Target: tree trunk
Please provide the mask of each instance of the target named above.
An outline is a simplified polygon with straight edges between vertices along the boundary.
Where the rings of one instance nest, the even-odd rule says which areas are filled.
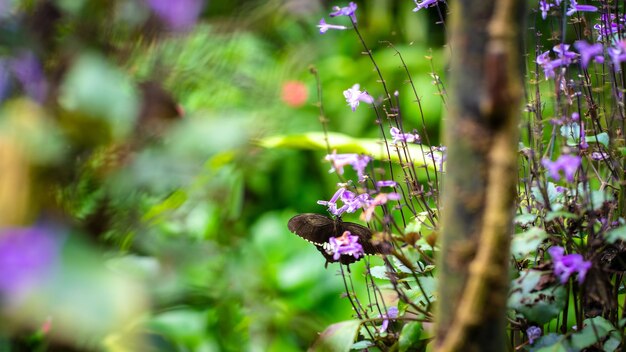
[[[523,54],[520,49],[525,5],[523,0],[459,0],[452,4],[450,50],[452,55],[450,78],[451,83],[449,113],[446,123],[446,139],[448,150],[444,186],[442,240],[442,251],[439,261],[440,278],[437,335],[437,351],[505,351],[506,323],[505,315],[509,281],[508,269],[510,236],[516,196],[518,129],[522,91]]]

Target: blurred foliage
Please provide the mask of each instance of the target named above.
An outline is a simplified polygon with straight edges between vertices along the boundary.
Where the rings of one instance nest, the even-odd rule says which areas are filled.
[[[261,148],[257,142],[268,135],[289,134],[319,130],[315,79],[307,71],[314,64],[322,76],[323,100],[331,129],[354,136],[373,137],[379,130],[366,107],[351,113],[340,93],[358,81],[376,96],[383,96],[366,56],[355,55],[355,38],[348,33],[326,33],[322,39],[315,26],[327,6],[309,1],[207,1],[196,24],[184,31],[172,30],[146,0],[40,0],[2,1],[0,5],[6,12],[0,23],[0,165],[6,172],[0,185],[3,229],[40,226],[58,235],[61,251],[57,273],[29,289],[28,299],[10,303],[3,293],[3,322],[0,326],[0,350],[40,349],[87,350],[299,351],[305,349],[326,326],[350,314],[350,304],[340,297],[342,282],[307,243],[288,233],[286,222],[295,212],[323,212],[315,201],[328,198],[337,180],[328,175],[322,152]],[[410,1],[359,1],[375,56],[390,85],[400,91],[401,105],[410,106],[405,122],[417,126],[422,122],[396,53],[383,41],[392,41],[404,56],[418,88],[432,143],[437,142],[442,103],[431,81],[429,55],[439,68],[445,54],[439,49],[429,51],[434,38],[426,36],[427,14],[412,14]],[[304,104],[296,106],[282,97],[285,82],[300,82],[308,92]],[[18,66],[25,50],[36,59],[25,71]]]

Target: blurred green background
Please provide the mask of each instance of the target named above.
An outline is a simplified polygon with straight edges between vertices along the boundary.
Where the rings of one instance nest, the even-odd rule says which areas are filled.
[[[7,253],[26,253],[37,247],[38,236],[26,244],[16,240],[23,228],[37,228],[54,238],[50,256],[18,254],[0,263],[0,273],[14,270],[15,266],[34,268],[19,275],[37,278],[15,289],[14,281],[0,288],[3,306],[0,350],[223,351],[298,351],[306,349],[327,325],[351,318],[351,305],[341,295],[344,287],[336,264],[324,269],[324,258],[309,244],[288,232],[286,223],[296,213],[326,211],[315,202],[334,194],[337,179],[323,162],[324,151],[261,148],[257,142],[265,137],[321,130],[315,80],[309,67],[317,68],[323,93],[323,104],[330,130],[356,137],[378,137],[379,131],[372,108],[363,105],[352,113],[341,93],[357,82],[377,99],[384,94],[373,67],[353,30],[319,33],[316,26],[322,16],[329,22],[349,25],[348,18],[328,18],[332,6],[345,6],[348,2],[320,2],[300,0],[250,1],[181,0],[183,7],[170,3],[164,12],[159,0],[4,0],[0,2],[0,69],[0,133],[2,225]],[[438,145],[443,103],[431,73],[443,75],[447,55],[437,10],[413,12],[413,1],[358,1],[359,28],[392,91],[399,90],[405,129],[421,128],[420,113],[400,60],[388,42],[401,52],[419,94],[431,144]],[[352,267],[354,278],[361,277],[362,261]]]

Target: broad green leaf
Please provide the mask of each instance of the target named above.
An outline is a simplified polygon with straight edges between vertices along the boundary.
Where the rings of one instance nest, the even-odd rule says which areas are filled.
[[[540,337],[529,349],[532,352],[571,352],[571,347],[566,337],[566,336],[553,333]]]
[[[351,348],[362,323],[358,320],[350,320],[331,325],[324,330],[309,349],[309,351],[322,352],[345,352],[350,351]]]
[[[374,277],[380,279],[389,280],[389,278],[387,275],[387,268],[384,266],[377,266],[370,268],[369,273]]]
[[[533,222],[534,222],[538,215],[534,214],[520,214],[515,217],[514,222],[520,225],[527,225]]]
[[[579,217],[577,215],[567,211],[551,211],[546,214],[545,221],[547,222],[561,217],[564,218],[575,219]]]
[[[437,283],[436,279],[432,277],[425,276],[423,277],[419,277],[419,287],[416,282],[412,287],[414,287],[406,292],[411,301],[417,304],[427,304],[424,294],[427,294],[428,299],[431,303],[436,300],[436,295]]]
[[[511,252],[515,257],[522,258],[535,251],[540,244],[547,238],[547,233],[542,229],[537,227],[533,227],[528,230],[524,232],[514,235],[511,244]]]
[[[373,342],[370,340],[363,340],[355,343],[351,346],[351,350],[355,350],[360,351],[366,350],[368,348],[375,346],[374,342]]]
[[[614,326],[609,321],[600,316],[597,317],[583,320],[583,329],[571,336],[572,346],[578,349],[583,349],[603,340],[610,332],[615,330]]]
[[[399,351],[402,352],[408,351],[412,351],[416,350],[417,346],[423,343],[420,338],[423,330],[421,322],[410,322],[403,326],[400,335],[398,342],[399,346]]]
[[[608,148],[609,146],[609,135],[605,132],[599,133],[601,134],[590,136],[586,136],[586,139],[585,137],[587,143],[600,143],[604,145],[604,146]]]
[[[339,153],[362,153],[370,155],[379,160],[388,159],[390,153],[392,161],[398,161],[398,154],[391,150],[389,154],[383,143],[378,139],[373,139],[353,138],[344,134],[329,132],[327,136],[331,150],[335,150]],[[259,143],[262,147],[269,148],[290,148],[314,150],[327,150],[325,134],[321,132],[310,132],[305,134],[272,136],[260,140]],[[431,159],[423,154],[431,149],[425,145],[421,145],[409,144],[407,149],[416,167],[425,165],[430,169],[434,170],[434,165]],[[434,154],[441,154],[435,150]]]
[[[563,286],[551,286],[539,290],[539,284],[544,273],[536,270],[529,270],[521,272],[521,277],[512,281],[512,287],[508,302],[508,306],[512,308],[529,320],[541,324],[547,323],[559,314],[565,306],[567,297],[566,292]]]
[[[626,240],[626,226],[620,226],[607,232],[605,236],[605,241],[612,244],[619,240],[623,240],[622,241]]]

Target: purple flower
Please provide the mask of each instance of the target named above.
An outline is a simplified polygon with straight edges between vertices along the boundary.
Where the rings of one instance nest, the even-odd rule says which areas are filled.
[[[334,253],[333,258],[335,260],[339,260],[340,256],[345,254],[347,255],[351,255],[356,258],[358,258],[363,255],[363,250],[362,246],[358,242],[359,236],[352,236],[350,231],[345,231],[342,236],[336,237],[331,237],[329,241],[330,245],[330,250]]]
[[[365,103],[372,104],[374,101],[373,97],[366,92],[362,92],[359,90],[360,86],[359,84],[354,84],[352,87],[342,93],[346,99],[347,103],[350,105],[353,112],[356,111],[360,101]]]
[[[361,220],[370,221],[372,216],[374,213],[376,206],[382,205],[386,203],[391,200],[398,200],[401,198],[399,194],[394,192],[395,193],[380,193],[372,200],[368,202],[364,208],[364,212],[360,215]]]
[[[390,319],[394,319],[397,318],[398,314],[398,308],[396,307],[390,307],[387,311],[387,313],[380,316],[378,317],[383,318],[383,319],[381,327],[379,331],[382,333],[386,331],[388,327],[389,321]]]
[[[542,159],[542,164],[548,171],[551,177],[555,180],[560,180],[560,171],[564,171],[563,172],[568,182],[574,182],[574,176],[576,172],[581,164],[581,159],[579,156],[569,155],[561,155],[557,160],[553,162],[546,158]]]
[[[174,1],[168,0],[146,0],[149,6],[156,15],[171,29],[175,31],[183,31],[188,29],[195,24],[204,6],[204,0],[178,0]]]
[[[438,1],[439,0],[423,0],[422,2],[418,3],[417,0],[414,0],[416,7],[414,10],[413,8],[413,12],[416,12],[424,8],[435,6]]]
[[[322,18],[317,26],[320,30],[321,35],[322,34],[326,32],[330,29],[343,30],[347,29],[347,27],[346,26],[338,25],[327,24],[324,18]]]
[[[573,44],[578,50],[581,56],[581,65],[583,68],[587,68],[589,63],[592,59],[598,63],[604,63],[603,48],[601,43],[590,44],[585,41],[578,41]]]
[[[615,73],[621,69],[621,63],[626,61],[626,41],[623,40],[619,42],[617,46],[608,48],[607,51],[612,61]]]
[[[570,7],[566,13],[567,17],[572,15],[576,12],[597,12],[598,8],[594,6],[590,5],[579,5],[576,0],[570,0]]]
[[[32,51],[23,51],[15,57],[8,60],[9,68],[20,83],[25,93],[34,100],[41,103],[45,100],[48,90],[48,83],[45,77],[41,63],[39,61]]]
[[[532,345],[536,339],[537,339],[542,335],[542,331],[540,327],[536,326],[530,326],[526,331],[527,336],[530,344]]]
[[[417,133],[411,134],[413,133],[401,133],[401,132],[397,127],[393,127],[390,129],[390,133],[393,139],[393,144],[410,143],[421,143],[421,138]]]
[[[356,9],[357,11],[357,6],[354,2],[350,2],[347,7],[342,7],[334,6],[333,9],[334,11],[329,14],[330,17],[343,16],[349,16],[351,19],[353,23],[357,23],[357,20],[355,14]]]
[[[552,50],[553,52],[557,53],[558,58],[554,60],[549,57],[549,50],[541,54],[536,58],[536,62],[543,68],[546,78],[554,78],[555,74],[554,69],[563,66],[567,66],[571,64],[577,55],[576,53],[569,51],[569,45],[565,44],[559,44],[554,46]]]
[[[539,8],[542,14],[542,19],[546,20],[548,12],[554,5],[550,3],[545,0],[540,0],[539,3]]]
[[[608,159],[609,157],[609,155],[607,153],[603,152],[592,152],[591,154],[591,158],[596,161]]]
[[[352,192],[347,190],[344,188],[340,188],[329,201],[325,201],[321,200],[316,203],[318,204],[327,206],[329,212],[336,216],[340,216],[345,212],[352,213],[361,208],[367,207],[371,201],[369,194],[365,193],[357,195]],[[339,209],[337,206],[337,201],[341,201],[343,204]]]
[[[398,184],[394,181],[390,180],[386,180],[382,181],[378,181],[377,180],[376,185],[378,188],[385,187],[394,187]]]
[[[325,160],[331,162],[332,168],[328,171],[332,173],[336,171],[340,176],[344,174],[343,167],[347,165],[351,165],[358,175],[359,181],[365,180],[365,169],[369,163],[372,159],[370,156],[357,154],[337,154],[334,151],[333,154],[330,154],[325,157]]]
[[[572,274],[577,273],[578,275],[578,280],[579,284],[583,284],[587,271],[591,268],[592,264],[590,261],[585,261],[582,255],[578,254],[574,254],[564,255],[565,249],[559,246],[553,246],[548,251],[553,260],[554,268],[554,273],[560,280],[561,284],[565,284]]]
[[[588,148],[589,146],[589,145],[586,140],[586,135],[584,125],[585,124],[581,123],[580,131],[580,135],[579,146],[581,150],[584,150]]]
[[[39,282],[47,277],[59,255],[59,243],[54,234],[43,228],[35,227],[27,228],[7,228],[0,230],[0,294],[13,298],[18,298],[30,290]]]
[[[443,165],[447,158],[447,156],[446,152],[447,148],[445,146],[442,146],[433,148],[431,152],[426,152],[425,155],[427,160],[434,160],[435,169],[438,171],[442,171],[443,169]],[[432,151],[438,151],[442,153],[435,153]]]

